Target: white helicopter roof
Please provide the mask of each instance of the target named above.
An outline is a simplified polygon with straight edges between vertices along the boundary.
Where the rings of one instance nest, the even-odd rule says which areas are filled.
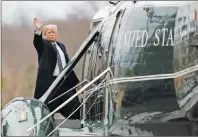
[[[121,3],[128,3],[126,4],[131,3],[133,2],[130,1],[121,1],[116,4],[117,5],[110,4],[107,6],[101,9],[96,13],[92,19],[92,20],[96,20],[104,18],[104,17],[109,15],[110,13],[110,12],[114,11],[117,7],[120,7],[118,6],[123,4]]]
[[[94,15],[93,20],[99,19],[103,18],[109,14],[111,7],[112,6],[106,6],[106,7],[100,10]]]
[[[195,1],[137,1],[136,4],[133,5],[136,7],[147,6],[151,5],[160,6],[178,6],[189,3],[193,2],[197,2]],[[94,15],[93,20],[97,20],[106,17],[104,16],[108,16],[108,15],[111,11],[113,7],[114,7],[116,6],[109,4],[111,5],[109,5],[105,7],[100,10]]]
[[[150,6],[154,6],[152,5],[157,6],[179,6],[190,3],[195,2],[197,1],[137,1],[134,5],[133,3],[134,7]],[[105,17],[106,16],[108,16],[113,9],[116,8],[117,5],[113,6],[115,5],[110,4],[109,5],[103,8],[96,13],[92,19],[93,20],[99,20]],[[122,2],[121,1],[118,5],[125,2],[123,0]],[[125,1],[126,2],[130,2],[129,1]]]
[[[190,3],[195,2],[197,1],[138,1],[135,5],[135,7],[146,6],[154,5],[157,6],[179,6]]]

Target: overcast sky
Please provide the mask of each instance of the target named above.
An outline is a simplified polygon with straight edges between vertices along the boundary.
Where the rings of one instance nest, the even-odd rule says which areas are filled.
[[[28,22],[32,20],[32,18],[36,16],[44,20],[55,18],[67,18],[68,14],[75,13],[77,10],[78,9],[85,11],[84,15],[78,13],[79,15],[77,16],[93,16],[93,13],[92,13],[94,9],[90,5],[86,4],[90,2],[87,1],[2,1],[2,23],[5,24],[20,24],[20,19],[19,21],[21,15],[25,16],[24,20]],[[96,6],[99,8],[99,9],[104,7],[109,2],[105,1],[98,1]]]

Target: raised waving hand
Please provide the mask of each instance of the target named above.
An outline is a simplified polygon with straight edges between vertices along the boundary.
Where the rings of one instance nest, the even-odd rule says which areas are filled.
[[[37,20],[39,19],[35,17],[33,20],[33,22],[37,30],[42,31],[42,29],[43,25],[41,21]]]

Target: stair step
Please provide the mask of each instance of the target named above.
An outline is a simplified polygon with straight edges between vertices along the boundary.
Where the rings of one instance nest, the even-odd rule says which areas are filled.
[[[63,123],[60,127],[61,128],[71,128],[72,129],[81,128],[81,120],[67,120],[67,121]],[[64,120],[65,119],[55,119],[55,123],[58,125],[62,123]]]
[[[102,136],[102,134],[96,133],[90,133],[88,129],[89,128],[84,128],[77,130],[65,128],[59,128],[59,136]]]

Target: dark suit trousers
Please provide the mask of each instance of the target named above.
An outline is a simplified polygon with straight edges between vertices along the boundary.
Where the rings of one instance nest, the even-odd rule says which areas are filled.
[[[47,102],[46,103],[50,111],[53,111],[55,109],[76,93],[76,90],[75,89],[71,91],[70,91],[63,96],[59,98],[52,102],[53,103],[48,104],[49,101],[66,92],[71,88],[68,88],[66,80],[64,82],[63,78],[55,88],[53,92],[47,100]],[[79,98],[77,97],[75,98],[61,109],[58,112],[66,118],[75,110],[77,109],[80,104]],[[80,112],[81,108],[77,110],[69,119],[80,119]],[[62,82],[62,84],[59,88],[59,86]],[[57,77],[54,77],[54,81],[56,78]]]

